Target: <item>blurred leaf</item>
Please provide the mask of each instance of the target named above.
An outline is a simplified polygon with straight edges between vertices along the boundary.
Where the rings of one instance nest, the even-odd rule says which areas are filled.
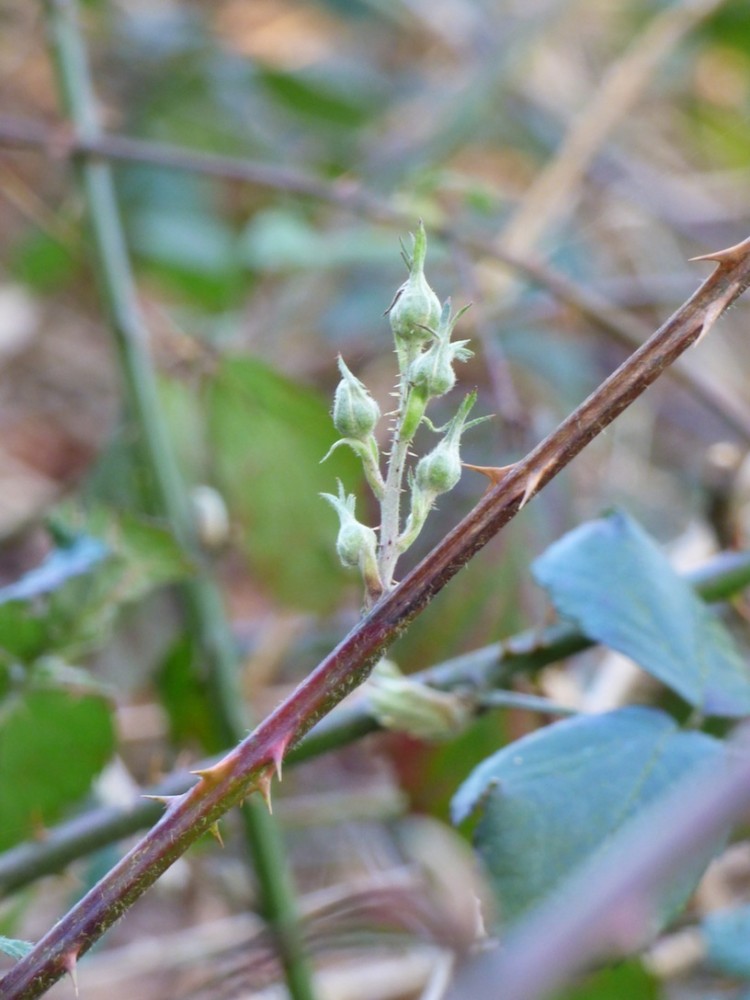
[[[706,961],[717,970],[727,975],[740,978],[750,978],[750,905],[745,905],[736,908],[721,910],[711,914],[702,921],[701,929],[706,948]]]
[[[48,630],[45,618],[26,602],[18,601],[0,606],[0,664],[7,666],[15,662],[28,663],[40,656],[48,649]]]
[[[59,549],[50,565],[44,564],[25,586],[28,600],[14,599],[0,605],[0,661],[30,663],[42,655],[59,654],[76,657],[104,645],[121,606],[141,599],[152,590],[185,577],[192,572],[192,566],[171,534],[162,527],[128,514],[117,515],[102,507],[87,516],[85,531],[69,549]],[[72,561],[66,562],[65,553],[72,551]],[[53,583],[58,589],[47,593]]]
[[[259,579],[278,599],[300,607],[319,610],[330,608],[336,602],[345,578],[335,558],[336,521],[334,515],[317,494],[330,490],[339,476],[350,490],[362,477],[355,457],[341,448],[323,465],[319,463],[336,438],[326,403],[310,391],[286,379],[255,359],[245,357],[225,359],[209,388],[207,399],[209,430],[218,479],[232,513],[242,526],[245,552]]]
[[[33,946],[31,942],[0,936],[0,952],[4,953],[15,960],[21,959],[32,950]]]
[[[482,814],[474,834],[475,846],[484,861],[504,920],[513,921],[555,889],[572,869],[603,851],[614,833],[683,778],[721,753],[722,743],[700,732],[681,732],[671,718],[658,710],[631,707],[596,716],[581,716],[553,724],[507,746],[478,766],[455,794],[452,805],[453,822],[462,822],[476,809]],[[671,888],[662,906],[669,914],[684,903],[709,858],[693,865]]]
[[[221,750],[224,744],[216,727],[211,706],[211,698],[207,683],[201,678],[197,669],[194,645],[188,636],[182,636],[172,647],[164,658],[156,677],[156,683],[163,706],[169,715],[170,737],[174,745],[179,746],[197,740],[204,751],[209,753]]]
[[[350,265],[389,264],[393,261],[396,247],[392,234],[376,231],[371,225],[352,227],[342,230],[326,232],[312,226],[303,217],[288,210],[270,209],[255,214],[241,238],[240,252],[245,263],[254,270],[273,272],[300,269],[338,268]]]
[[[31,288],[41,294],[47,294],[57,291],[69,283],[74,277],[80,262],[78,256],[71,247],[45,232],[40,230],[31,230],[11,251],[10,272]]]
[[[131,220],[132,239],[136,250],[145,257],[183,270],[202,274],[217,275],[232,267],[234,256],[235,238],[229,226],[217,218],[195,212],[148,207]]]
[[[259,71],[259,80],[278,102],[300,116],[312,119],[322,124],[332,124],[349,131],[362,124],[373,114],[377,107],[372,90],[349,78],[345,81],[330,78],[324,81],[314,79],[309,75],[287,73],[262,67]]]
[[[87,792],[93,779],[114,752],[115,737],[111,708],[106,699],[99,694],[50,687],[30,690],[6,699],[0,708],[0,851],[28,837],[36,836]]]
[[[533,575],[548,591],[559,613],[574,621],[586,635],[632,658],[636,663],[705,714],[736,717],[750,713],[750,673],[726,629],[681,577],[676,574],[659,548],[635,521],[619,512],[576,528],[550,547],[532,566]]]
[[[67,580],[88,572],[108,555],[108,549],[100,540],[86,535],[81,535],[73,540],[72,544],[53,550],[44,560],[41,565],[28,572],[20,579],[14,583],[0,588],[0,604],[15,600],[25,600],[54,591],[64,584]]]
[[[585,981],[559,994],[555,994],[554,1000],[658,1000],[662,995],[659,980],[645,969],[642,963],[636,960],[621,962],[611,968],[601,969],[587,977]]]

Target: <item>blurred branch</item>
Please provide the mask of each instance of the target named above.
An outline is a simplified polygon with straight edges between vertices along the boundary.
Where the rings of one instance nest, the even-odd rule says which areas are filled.
[[[458,691],[474,700],[476,715],[487,707],[486,695],[509,683],[516,676],[527,676],[594,645],[589,639],[569,626],[557,625],[541,630],[532,630],[451,659],[426,670],[410,675],[410,679],[447,691]],[[42,877],[59,871],[75,860],[151,825],[162,815],[163,805],[143,797],[127,807],[103,807],[91,810],[46,832],[43,839],[22,844],[0,854],[0,899]],[[317,724],[287,756],[286,764],[292,766],[346,746],[381,728],[371,714],[366,699],[354,705],[339,708]],[[712,602],[727,600],[750,585],[750,552],[724,552],[687,577],[702,598]],[[159,797],[180,794],[189,788],[196,778],[189,770],[172,774],[155,786],[144,790],[144,795]],[[211,766],[218,758],[198,763],[200,769]]]
[[[127,401],[139,433],[139,440],[157,506],[196,570],[182,588],[188,612],[188,627],[205,663],[214,719],[226,746],[237,742],[247,730],[237,678],[238,659],[218,588],[196,539],[191,502],[161,410],[155,374],[148,347],[148,332],[140,312],[109,164],[81,152],[76,161],[93,243],[93,258],[125,386]],[[272,820],[256,799],[241,808],[247,842],[259,881],[264,914],[274,931],[289,988],[294,1000],[314,1000],[311,976],[297,926],[294,893],[277,831]],[[47,26],[56,67],[60,94],[77,135],[93,144],[101,139],[99,116],[75,0],[45,0]]]
[[[657,13],[612,66],[594,91],[588,105],[578,112],[571,127],[554,157],[537,176],[499,236],[499,243],[506,250],[525,255],[536,246],[544,234],[554,227],[573,201],[575,190],[608,134],[626,116],[643,93],[650,79],[682,37],[721,5],[724,0],[680,0]]]
[[[497,983],[502,983],[502,1000],[541,1000],[595,960],[631,952],[647,943],[649,926],[662,889],[668,885],[670,879],[750,811],[750,729],[746,724],[729,744],[719,764],[680,782],[670,795],[641,814],[612,838],[604,853],[580,868],[556,891],[504,937],[502,948],[485,953],[465,968],[449,993],[449,1000],[470,996],[476,1000],[495,1000],[499,996]]]
[[[209,175],[215,178],[246,183],[271,190],[313,198],[378,222],[405,228],[413,227],[414,219],[408,212],[393,207],[389,202],[366,191],[358,181],[348,178],[330,182],[296,170],[226,156],[186,150],[178,147],[97,131],[93,134],[65,126],[52,126],[24,118],[0,114],[0,144],[42,148],[54,159],[63,160],[85,156],[128,162]],[[533,258],[495,243],[460,231],[453,226],[436,224],[430,227],[433,234],[448,243],[459,246],[480,259],[493,260],[517,272],[536,285],[545,289],[557,300],[572,309],[588,322],[629,348],[641,345],[651,333],[648,326],[596,293],[578,285],[554,269]],[[717,385],[707,373],[686,368],[679,364],[670,370],[670,376],[680,383],[745,441],[750,441],[750,413],[742,402],[728,394],[725,387]]]
[[[387,593],[299,686],[235,749],[210,769],[201,773],[194,787],[169,802],[160,821],[6,974],[0,986],[8,1000],[33,1000],[56,982],[201,835],[209,830],[223,814],[256,790],[269,796],[272,776],[279,771],[286,752],[367,677],[383,653],[471,558],[519,512],[526,503],[629,406],[683,353],[710,330],[720,315],[750,286],[750,240],[711,256],[718,266],[688,301],[525,458],[515,464],[454,529],[393,590]]]

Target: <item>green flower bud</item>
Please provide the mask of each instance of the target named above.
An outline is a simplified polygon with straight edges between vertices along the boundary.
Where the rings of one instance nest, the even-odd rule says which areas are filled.
[[[376,534],[373,529],[357,521],[355,515],[356,497],[352,494],[345,494],[342,482],[338,481],[338,497],[324,493],[320,495],[333,506],[339,516],[340,526],[336,544],[337,553],[343,566],[349,568],[358,568],[362,574],[370,599],[376,599],[382,593],[383,588],[377,565],[376,544]]]
[[[451,303],[449,298],[444,305],[437,330],[434,333],[434,340],[429,349],[415,359],[409,370],[409,380],[417,391],[426,399],[438,397],[444,395],[455,385],[456,377],[453,367],[455,361],[465,361],[474,354],[466,347],[467,341],[450,342],[452,331],[458,319],[466,310],[467,306],[455,316],[451,316]]]
[[[434,449],[420,460],[415,471],[415,488],[432,499],[454,488],[461,476],[460,439],[465,430],[477,422],[466,423],[468,415],[476,400],[478,394],[474,391],[465,397],[458,411],[447,427],[444,437]]]
[[[427,282],[424,273],[424,265],[426,250],[426,234],[421,220],[417,232],[413,237],[413,249],[411,259],[406,259],[409,270],[409,277],[399,289],[388,311],[391,327],[395,338],[403,342],[420,344],[428,340],[431,335],[428,328],[434,328],[439,321],[441,309],[439,300]]]
[[[377,664],[368,683],[368,698],[370,711],[383,728],[404,732],[418,739],[433,741],[453,738],[464,729],[470,718],[471,706],[469,700],[459,694],[442,692],[404,676],[392,661],[384,659]]]
[[[337,431],[344,437],[362,441],[367,440],[372,433],[380,417],[380,409],[363,383],[352,374],[341,357],[339,356],[338,365],[342,378],[335,392],[333,411],[333,421]]]
[[[348,567],[358,567],[363,554],[370,548],[375,553],[376,539],[375,530],[357,521],[355,515],[356,497],[352,494],[346,495],[342,484],[339,480],[339,493],[337,497],[326,493],[320,495],[334,507],[339,517],[340,527],[336,545],[338,555],[343,566]]]

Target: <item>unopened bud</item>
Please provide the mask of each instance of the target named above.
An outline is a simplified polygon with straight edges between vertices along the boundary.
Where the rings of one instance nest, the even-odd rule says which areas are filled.
[[[198,540],[208,551],[218,551],[228,542],[230,534],[230,527],[229,514],[223,497],[216,489],[204,484],[194,486],[190,495]]]
[[[467,699],[457,694],[440,691],[404,676],[393,662],[385,659],[379,662],[372,673],[368,688],[370,711],[384,728],[404,732],[418,739],[434,741],[453,738],[464,729],[470,718],[471,707]]]
[[[335,392],[333,411],[333,421],[337,431],[342,437],[363,441],[371,435],[380,417],[380,410],[377,403],[372,397],[364,384],[352,374],[341,357],[339,356],[338,365],[342,378]]]
[[[412,363],[409,373],[410,382],[426,398],[435,398],[444,395],[455,385],[456,377],[453,367],[454,361],[466,361],[473,353],[466,347],[467,341],[449,342],[455,324],[466,309],[461,310],[455,317],[450,315],[451,304],[449,298],[444,305],[432,345]]]
[[[388,312],[393,333],[397,340],[410,343],[423,343],[431,337],[430,328],[434,328],[439,322],[441,309],[439,300],[424,276],[424,263],[426,251],[426,234],[421,220],[414,239],[412,257],[408,262],[410,271],[408,278],[400,288]]]
[[[415,471],[415,487],[433,498],[454,488],[461,476],[460,439],[464,431],[477,422],[466,423],[468,415],[476,400],[478,394],[474,391],[466,396],[454,418],[449,423],[443,438],[435,448],[420,460]]]
[[[340,526],[336,544],[336,551],[343,566],[349,568],[359,568],[370,596],[376,599],[382,592],[383,588],[377,566],[376,543],[376,534],[373,529],[357,521],[355,514],[356,497],[352,494],[346,495],[342,484],[339,480],[339,489],[338,496],[324,493],[320,495],[332,505],[339,516]]]

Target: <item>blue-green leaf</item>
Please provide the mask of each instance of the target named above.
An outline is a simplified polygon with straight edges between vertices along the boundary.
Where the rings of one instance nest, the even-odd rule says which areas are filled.
[[[659,548],[637,523],[620,511],[578,527],[549,548],[531,567],[536,578],[548,591],[559,613],[574,621],[587,636],[626,655],[705,714],[734,717],[750,714],[750,672],[722,624],[671,566]]]
[[[0,604],[13,600],[27,600],[56,590],[71,578],[86,573],[107,556],[109,551],[106,545],[98,539],[85,535],[80,535],[70,545],[53,550],[40,565],[29,571],[17,581],[0,589]]]
[[[652,802],[664,795],[675,783],[721,753],[722,743],[697,731],[680,731],[672,718],[659,710],[631,707],[600,715],[576,717],[548,726],[502,749],[477,767],[459,789],[452,802],[453,821],[460,822],[477,809],[481,816],[475,831],[475,844],[485,863],[504,919],[512,921],[556,888],[573,868],[597,855],[616,832]],[[707,856],[671,889],[663,909],[672,912],[684,903],[708,860]]]
[[[33,944],[27,941],[0,936],[0,952],[4,953],[15,960],[21,959],[32,950]]]
[[[718,970],[733,977],[750,978],[750,904],[739,907],[718,911],[710,915],[702,923],[702,933],[706,948],[706,961]]]

